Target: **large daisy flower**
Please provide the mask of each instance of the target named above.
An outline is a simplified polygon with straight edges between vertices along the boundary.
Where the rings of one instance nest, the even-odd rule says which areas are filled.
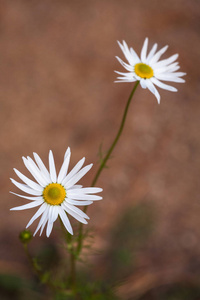
[[[185,82],[185,80],[179,77],[183,76],[187,73],[180,72],[176,72],[180,67],[177,62],[175,62],[178,57],[178,54],[175,54],[168,58],[159,61],[160,57],[167,50],[168,46],[164,47],[157,52],[157,44],[154,44],[151,50],[147,56],[148,38],[146,38],[142,48],[140,58],[133,49],[128,47],[125,41],[121,44],[119,41],[118,43],[125,57],[128,62],[128,64],[123,61],[118,57],[116,57],[120,63],[129,73],[124,73],[116,71],[116,73],[121,75],[116,82],[129,82],[140,81],[141,88],[148,88],[156,97],[159,104],[160,102],[160,96],[155,86],[155,85],[160,88],[174,92],[178,91],[177,89],[160,81],[179,82]]]
[[[49,172],[47,169],[38,154],[33,153],[36,163],[29,157],[23,157],[24,164],[33,177],[35,178],[36,182],[26,177],[22,173],[15,169],[14,170],[17,175],[24,183],[20,183],[11,178],[12,183],[24,192],[32,196],[22,195],[10,192],[20,197],[30,200],[30,203],[20,206],[12,208],[11,210],[22,210],[40,206],[27,225],[26,228],[30,226],[37,218],[41,217],[38,225],[35,231],[34,236],[40,229],[40,235],[41,235],[46,224],[47,224],[46,231],[47,238],[50,236],[54,223],[59,216],[67,231],[71,234],[74,234],[68,217],[70,215],[82,223],[87,224],[86,219],[90,219],[83,211],[75,206],[91,205],[93,201],[102,199],[102,197],[93,194],[103,191],[101,190],[103,189],[94,187],[87,188],[83,188],[82,185],[75,185],[91,168],[93,164],[88,165],[82,168],[85,158],[82,158],[68,174],[68,169],[71,153],[69,147],[65,154],[63,163],[57,176],[52,150],[49,151]]]

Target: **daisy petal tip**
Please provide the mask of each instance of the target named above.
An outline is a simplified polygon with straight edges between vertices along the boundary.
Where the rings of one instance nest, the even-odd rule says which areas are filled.
[[[158,99],[157,97],[157,102],[160,106],[160,98]]]
[[[23,161],[27,159],[26,158],[25,156],[22,156],[22,159]]]

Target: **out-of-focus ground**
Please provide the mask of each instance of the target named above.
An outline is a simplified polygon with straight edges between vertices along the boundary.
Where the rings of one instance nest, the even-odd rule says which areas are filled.
[[[186,84],[171,84],[179,89],[178,94],[160,90],[161,104],[157,104],[156,99],[150,92],[139,88],[131,105],[123,134],[109,163],[109,168],[104,171],[97,185],[104,188],[103,201],[94,203],[89,209],[90,223],[95,229],[95,248],[108,253],[114,257],[110,248],[111,234],[121,223],[121,217],[129,211],[133,210],[132,220],[136,220],[132,228],[128,226],[125,230],[129,232],[129,239],[136,240],[145,227],[152,228],[139,245],[133,246],[137,253],[133,271],[129,272],[127,282],[117,291],[123,299],[132,299],[146,289],[174,282],[197,282],[200,274],[200,129],[200,73],[199,69],[200,59],[199,52],[200,2],[195,0],[170,0],[164,1],[148,0],[122,1],[118,0],[106,1],[75,1],[19,0],[11,1],[1,0],[0,5],[0,160],[1,191],[0,214],[0,268],[2,273],[28,274],[29,268],[17,235],[25,226],[35,210],[16,212],[8,211],[13,207],[27,202],[10,194],[9,190],[18,191],[10,182],[9,177],[16,178],[13,167],[28,175],[21,158],[37,152],[47,164],[48,149],[53,150],[58,168],[60,167],[66,147],[70,146],[72,151],[71,168],[81,157],[86,156],[86,163],[94,162],[94,167],[82,181],[84,185],[89,185],[97,169],[97,154],[100,143],[103,142],[103,151],[108,148],[119,125],[127,98],[132,88],[132,84],[113,84],[116,77],[114,70],[123,70],[115,58],[116,55],[123,57],[116,41],[123,39],[139,53],[145,37],[150,37],[150,48],[156,41],[160,48],[169,44],[166,57],[178,52],[181,71],[187,72]],[[108,264],[111,258],[103,255],[93,257],[96,264],[96,275],[106,276]],[[33,242],[38,248],[48,240],[43,234],[43,238],[35,237]],[[54,229],[50,239],[56,241],[58,232]],[[151,216],[146,225],[146,214]]]

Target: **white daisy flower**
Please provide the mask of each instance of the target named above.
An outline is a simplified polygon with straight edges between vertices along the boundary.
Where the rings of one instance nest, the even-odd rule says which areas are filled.
[[[164,47],[157,52],[157,44],[154,44],[151,50],[147,56],[148,38],[146,38],[143,45],[141,52],[140,58],[133,49],[128,47],[125,41],[121,44],[119,41],[118,43],[125,57],[128,62],[128,64],[123,61],[118,57],[116,57],[120,63],[129,73],[124,73],[116,71],[116,73],[121,75],[116,82],[131,82],[140,81],[141,88],[148,88],[156,97],[159,104],[160,102],[160,96],[155,86],[155,85],[160,88],[174,92],[178,90],[177,89],[160,81],[181,82],[185,82],[185,80],[179,77],[183,76],[187,73],[179,72],[175,72],[181,67],[174,61],[178,58],[178,54],[175,54],[168,58],[163,60],[159,60],[162,54],[167,50],[168,46]]]
[[[20,197],[31,200],[31,203],[12,208],[11,210],[22,210],[40,206],[39,208],[27,225],[26,228],[30,226],[37,218],[41,217],[38,225],[35,231],[34,236],[40,229],[40,236],[47,223],[46,234],[48,238],[50,236],[54,223],[59,216],[63,223],[67,231],[71,234],[73,234],[73,232],[67,213],[82,223],[87,224],[86,219],[90,218],[81,210],[75,206],[91,205],[94,201],[103,199],[102,197],[94,194],[102,191],[102,189],[94,187],[84,188],[80,185],[75,185],[91,168],[93,164],[88,165],[82,168],[85,158],[82,158],[67,175],[71,153],[69,147],[65,154],[63,163],[57,176],[52,150],[49,151],[49,172],[38,155],[39,154],[33,153],[36,163],[29,157],[23,157],[24,164],[33,177],[35,178],[36,182],[33,181],[22,174],[22,173],[15,169],[14,170],[17,175],[25,184],[20,183],[11,178],[12,183],[24,192],[32,196],[21,195],[11,192],[12,193]]]

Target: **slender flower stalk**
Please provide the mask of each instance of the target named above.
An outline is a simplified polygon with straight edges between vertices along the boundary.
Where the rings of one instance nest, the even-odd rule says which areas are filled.
[[[123,116],[120,126],[120,127],[114,140],[106,155],[102,161],[98,170],[93,180],[91,186],[94,187],[103,169],[106,165],[106,163],[110,157],[121,135],[123,130],[126,119],[127,114],[130,103],[132,98],[139,83],[137,80],[132,91],[128,99]]]
[[[126,105],[122,119],[119,129],[116,136],[107,153],[103,159],[100,165],[92,182],[91,186],[94,187],[103,169],[105,168],[106,164],[112,153],[122,133],[126,119],[129,107],[133,96],[135,92],[138,85],[139,85],[139,81],[136,81],[136,82],[131,92]],[[79,226],[79,234],[77,248],[77,255],[79,255],[82,249],[83,239],[83,227],[81,223]],[[87,207],[84,207],[84,212],[88,211],[87,210]]]
[[[75,289],[76,283],[76,275],[75,266],[76,254],[74,250],[74,247],[72,243],[72,236],[66,229],[62,222],[61,218],[59,218],[61,226],[63,233],[64,238],[66,241],[68,251],[70,255],[70,270],[68,279],[68,283],[70,283],[70,286],[74,289]]]

